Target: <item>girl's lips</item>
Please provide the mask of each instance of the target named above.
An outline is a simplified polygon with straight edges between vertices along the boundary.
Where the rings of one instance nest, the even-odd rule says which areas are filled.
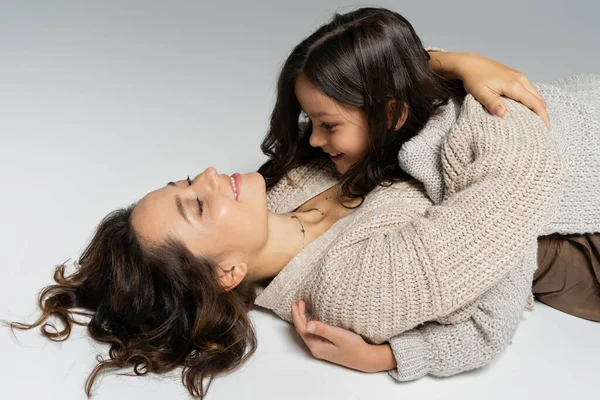
[[[330,159],[334,162],[338,161],[341,157],[343,157],[344,154],[339,154],[341,155],[334,156],[330,156]]]
[[[242,183],[243,179],[241,175],[239,173],[235,173],[231,176],[234,180],[236,186],[237,194],[236,200],[238,200],[240,198],[242,191]]]

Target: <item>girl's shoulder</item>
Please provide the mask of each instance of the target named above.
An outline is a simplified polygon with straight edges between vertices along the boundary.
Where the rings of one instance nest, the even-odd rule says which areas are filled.
[[[293,168],[285,174],[281,180],[267,191],[267,205],[270,212],[287,212],[294,209],[308,199],[334,185],[339,180],[334,167],[326,162],[320,160],[316,160],[304,165]]]
[[[503,117],[499,117],[490,113],[483,105],[470,94],[467,95],[462,102],[458,116],[453,128],[467,124],[475,124],[474,128],[481,130],[485,130],[486,126],[485,124],[491,122],[501,122],[501,126],[505,127],[510,125],[526,123],[528,124],[532,121],[542,122],[541,118],[533,111],[526,106],[519,102],[502,96],[502,101],[507,111]],[[493,126],[487,126],[488,129]]]
[[[366,196],[363,204],[354,211],[354,221],[353,225],[354,229],[361,227],[369,228],[370,233],[374,233],[382,228],[398,226],[407,223],[414,218],[423,216],[428,208],[434,204],[428,196],[422,183],[410,177],[410,179],[394,183],[388,186],[379,186]]]
[[[372,201],[383,202],[391,207],[398,205],[400,205],[406,208],[417,210],[421,210],[433,204],[432,200],[428,196],[423,183],[411,177],[409,179],[393,183],[391,186],[380,186],[372,192]]]

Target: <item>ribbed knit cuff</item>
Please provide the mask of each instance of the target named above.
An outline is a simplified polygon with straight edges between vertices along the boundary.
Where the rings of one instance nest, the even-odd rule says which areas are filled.
[[[427,375],[429,368],[429,351],[427,343],[424,340],[420,331],[414,329],[412,330],[390,338],[389,342],[397,363],[397,369],[389,370],[388,374],[398,381],[408,381],[415,380]]]

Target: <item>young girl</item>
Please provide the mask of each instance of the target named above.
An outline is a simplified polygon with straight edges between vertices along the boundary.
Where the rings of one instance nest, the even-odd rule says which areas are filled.
[[[271,129],[261,148],[271,159],[259,169],[274,192],[280,191],[281,180],[289,171],[316,159],[329,159],[340,174],[341,199],[362,199],[376,187],[397,182],[410,174],[422,181],[430,198],[443,208],[431,208],[430,215],[444,216],[466,193],[442,187],[456,180],[456,174],[466,174],[460,188],[469,190],[471,209],[467,208],[461,218],[444,220],[449,224],[461,224],[452,237],[444,237],[444,225],[424,223],[417,237],[433,230],[437,236],[431,244],[420,243],[432,257],[440,256],[438,269],[450,269],[451,246],[457,248],[464,263],[476,254],[483,255],[479,269],[488,270],[501,259],[496,251],[522,249],[521,258],[513,264],[513,274],[524,274],[529,289],[536,265],[536,244],[529,242],[522,214],[513,221],[518,239],[511,248],[504,247],[510,240],[511,230],[473,233],[490,223],[491,214],[479,212],[492,203],[503,210],[504,223],[510,220],[513,206],[526,207],[529,217],[534,216],[537,202],[550,194],[510,200],[519,174],[518,169],[498,171],[488,165],[486,170],[476,171],[475,165],[485,159],[478,143],[445,142],[452,133],[465,129],[483,129],[490,137],[507,129],[529,135],[540,126],[525,126],[526,117],[514,108],[509,128],[494,120],[480,120],[468,104],[461,106],[461,97],[452,95],[450,87],[424,67],[427,57],[408,21],[387,10],[366,8],[335,17],[296,47],[285,63],[278,84],[278,99],[271,121]],[[600,181],[595,173],[600,166],[599,124],[600,78],[593,76],[579,76],[540,86],[560,125],[553,135],[566,170],[566,180],[557,210],[537,228],[535,236],[554,234],[540,239],[540,267],[533,290],[550,305],[584,318],[600,320],[600,292],[597,245],[600,228]],[[343,329],[339,319],[330,318],[338,328],[316,321],[308,324],[304,302],[291,306],[295,327],[316,357],[363,371],[389,370],[392,376],[401,380],[416,379],[428,373],[445,376],[484,365],[507,345],[519,320],[524,292],[511,293],[521,300],[514,302],[504,300],[513,287],[522,287],[523,281],[509,279],[470,305],[462,317],[449,319],[450,325],[429,324],[389,339],[390,345],[367,346],[360,336]],[[451,171],[450,146],[473,146],[473,164],[464,171]],[[277,284],[266,299],[257,298],[257,304],[270,308],[286,319],[285,303],[276,299],[289,297]],[[569,269],[554,261],[578,252],[563,246],[557,251],[557,243],[581,243],[580,263]],[[535,179],[552,178],[552,167],[546,165]],[[324,305],[321,298],[313,308],[322,322]],[[514,157],[522,151],[516,143],[506,143]],[[532,162],[527,171],[531,179],[536,173]],[[488,142],[496,139],[482,135],[478,140]],[[522,157],[531,157],[534,151],[531,147]],[[273,282],[285,279],[285,269]],[[299,116],[307,123],[303,126],[296,123]],[[547,271],[555,263],[554,276]],[[401,262],[397,262],[398,269],[407,267]],[[498,147],[495,156],[505,150]]]
[[[459,336],[482,305],[498,304],[498,312],[489,315],[488,335],[497,354],[515,329],[531,286],[531,263],[519,263],[551,210],[563,176],[560,161],[539,117],[508,100],[505,119],[491,116],[470,96],[463,103],[460,119],[444,143],[446,200],[435,207],[422,186],[398,167],[397,150],[444,110],[455,88],[428,68],[428,55],[407,20],[386,10],[363,9],[336,18],[294,49],[281,74],[271,129],[262,147],[272,158],[260,169],[270,189],[267,196],[264,182],[259,174],[220,176],[211,167],[193,179],[179,180],[145,196],[135,207],[116,211],[105,218],[79,261],[80,269],[66,278],[63,266],[56,268],[56,285],[46,287],[39,297],[43,314],[33,325],[13,325],[24,330],[40,325],[51,313],[57,315],[67,326],[57,333],[42,331],[55,341],[67,339],[76,314],[91,316],[88,331],[93,338],[111,344],[110,359],[99,363],[85,386],[88,394],[98,372],[133,364],[137,373],[164,372],[183,365],[182,380],[192,395],[204,396],[202,382],[239,365],[253,353],[257,342],[247,313],[255,302],[294,322],[306,341],[313,344],[305,319],[292,303],[308,297],[319,320],[357,331],[374,344],[368,344],[358,334],[351,337],[359,358],[343,342],[332,361],[366,371],[394,368],[386,352],[391,342],[396,351],[406,351],[408,342],[422,347],[427,333],[416,326],[432,320],[451,325],[432,325],[426,329],[445,339],[455,325]],[[301,131],[297,126],[302,108],[310,119]],[[268,286],[256,297],[253,284],[271,280]],[[443,368],[446,359],[431,359],[431,365]],[[328,336],[336,346],[347,336]],[[418,372],[428,371],[418,353]],[[463,361],[462,370],[479,366]]]

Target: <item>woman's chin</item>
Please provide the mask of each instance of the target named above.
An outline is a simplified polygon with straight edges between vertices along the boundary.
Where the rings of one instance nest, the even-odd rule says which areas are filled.
[[[253,199],[258,200],[266,206],[267,202],[266,187],[266,183],[264,177],[260,173],[256,172],[252,172],[243,175],[243,178],[248,182],[246,196],[244,197],[248,198],[248,196]]]

